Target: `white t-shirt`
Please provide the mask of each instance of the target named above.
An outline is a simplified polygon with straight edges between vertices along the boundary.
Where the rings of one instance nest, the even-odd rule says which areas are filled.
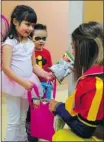
[[[42,96],[43,96],[43,90],[39,80],[37,76],[33,73],[32,64],[32,59],[31,61],[32,54],[34,50],[34,44],[29,38],[28,41],[25,43],[20,43],[15,39],[10,39],[8,37],[4,43],[2,48],[5,48],[4,45],[10,45],[12,48],[12,54],[11,67],[13,71],[14,71],[16,75],[24,79],[25,80],[31,81],[36,85],[37,85],[39,91],[39,95]],[[16,96],[20,96],[24,98],[27,98],[27,91],[24,87],[20,85],[16,82],[13,80],[11,80],[2,70],[2,92],[3,92],[9,95]],[[32,92],[32,97],[36,97],[35,91],[33,89]]]
[[[24,77],[30,77],[32,74],[32,63],[31,61],[32,53],[34,49],[34,44],[29,38],[28,41],[25,43],[21,43],[16,40],[17,39],[12,39],[8,38],[7,39],[4,43],[3,45],[10,45],[12,48],[12,54],[11,67],[14,72],[18,75]],[[5,48],[4,46],[3,48]]]

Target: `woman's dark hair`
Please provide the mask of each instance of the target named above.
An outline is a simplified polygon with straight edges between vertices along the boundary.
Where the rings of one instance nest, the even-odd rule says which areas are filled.
[[[75,52],[75,61],[74,68],[75,70],[74,75],[76,81],[83,73],[84,72],[89,69],[92,65],[97,65],[95,64],[103,65],[104,61],[103,54],[103,46],[104,36],[103,25],[100,24],[96,22],[88,22],[90,23],[86,23],[82,24],[77,28],[73,31],[72,35],[72,39],[74,44]]]
[[[19,23],[20,25],[23,20],[27,21],[31,23],[35,23],[36,25],[37,20],[37,16],[35,12],[31,7],[24,5],[19,5],[17,6],[16,6],[11,15],[11,19],[9,31],[6,37],[7,38],[8,37],[12,39],[14,38],[18,39],[17,33],[15,27],[15,25],[13,23],[13,19],[16,18],[16,19]]]

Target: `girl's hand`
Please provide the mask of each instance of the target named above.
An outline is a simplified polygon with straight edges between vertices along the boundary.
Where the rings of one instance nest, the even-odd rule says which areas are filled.
[[[49,100],[49,109],[51,112],[55,111],[55,108],[56,106],[59,102],[52,99],[53,100]]]
[[[25,82],[21,85],[27,90],[31,90],[33,86],[33,82],[29,81],[23,81]]]

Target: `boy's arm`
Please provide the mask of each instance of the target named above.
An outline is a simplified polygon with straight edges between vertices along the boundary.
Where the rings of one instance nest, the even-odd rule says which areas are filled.
[[[52,58],[50,52],[48,52],[48,64],[50,68],[52,65]]]
[[[44,78],[48,80],[51,80],[53,76],[52,77],[52,73],[49,73],[45,71],[41,68],[40,67],[40,66],[36,64],[35,55],[34,57],[34,53],[33,51],[32,58],[33,72],[38,76]]]
[[[36,64],[36,60],[34,54],[34,53],[33,51],[32,57],[32,61],[33,71],[37,76],[45,78],[44,77],[45,72],[46,73],[43,69],[39,67],[40,66]]]

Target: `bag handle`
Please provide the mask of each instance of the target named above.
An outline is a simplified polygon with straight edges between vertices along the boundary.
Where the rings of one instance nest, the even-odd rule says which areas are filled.
[[[55,100],[56,94],[56,78],[54,82],[53,93],[53,97]]]
[[[33,106],[33,102],[31,101],[32,99],[31,90],[28,90],[28,94],[27,92],[28,96],[28,101],[31,107]],[[34,84],[32,88],[32,90],[33,88],[36,94],[38,98],[39,96],[39,92],[37,86]]]
[[[56,92],[56,78],[53,83],[53,97],[55,100]],[[47,90],[44,94],[44,98],[46,95]],[[46,82],[49,83],[51,83],[51,81]]]
[[[32,99],[31,94],[31,90],[28,90],[28,94],[27,92],[28,96],[28,99],[30,106],[33,106],[33,102],[31,101]],[[39,97],[39,92],[37,86],[34,84],[32,88],[32,90],[33,88],[35,92],[37,97],[39,98],[40,96]],[[54,82],[53,93],[53,97],[55,100],[56,92],[56,78]],[[49,80],[49,82],[50,82],[50,81]]]
[[[33,102],[30,100],[32,100],[31,95],[31,91],[29,89],[27,93],[28,97],[28,101],[31,108],[33,106]]]

